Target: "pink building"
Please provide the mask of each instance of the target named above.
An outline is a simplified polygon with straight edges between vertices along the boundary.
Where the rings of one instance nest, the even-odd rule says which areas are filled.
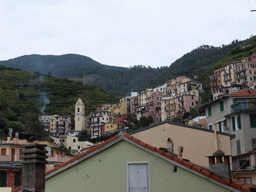
[[[255,52],[250,56],[248,57],[248,61],[255,62],[256,62],[256,52]]]
[[[131,115],[136,116],[137,112],[137,109],[140,105],[140,96],[138,95],[139,96],[135,96],[130,99],[130,105]]]
[[[98,112],[103,111],[107,111],[109,109],[110,105],[111,104],[106,103],[108,104],[102,104],[97,107],[95,111]]]
[[[119,125],[118,126],[118,128],[125,128],[126,126],[126,122],[125,121],[127,116],[125,115],[127,114],[124,114],[120,115],[116,115],[115,118],[115,124]]]
[[[21,139],[14,137],[16,138],[11,139],[10,137],[7,137],[7,140],[2,140],[0,144],[0,176],[1,180],[0,182],[2,187],[12,187],[13,189],[21,185],[22,183],[22,167],[21,160],[22,151],[24,147],[21,145],[28,144],[32,144],[32,142],[28,142],[27,140],[19,140]],[[72,158],[72,156],[66,155],[64,150],[62,150],[58,148],[53,145],[46,145],[48,146],[44,148],[48,151],[47,156],[47,161],[52,163],[46,165],[46,171],[47,171],[54,168],[54,164],[66,162]],[[42,142],[44,143],[48,143],[47,140],[46,142]]]
[[[192,107],[193,109],[196,105],[197,104],[196,97],[195,95],[180,95],[182,96],[178,96],[175,98],[176,108],[176,115],[174,116],[183,116],[185,112],[189,112]]]
[[[159,111],[154,111],[153,118],[153,122],[161,122],[162,121],[161,118],[161,110],[157,110]]]
[[[146,99],[147,100],[146,104],[145,109],[142,113],[141,115],[146,117],[148,116],[152,116],[156,115],[157,117],[155,118],[158,118],[159,114],[158,115],[158,111],[161,111],[161,103],[163,95],[163,92],[154,92],[151,96]]]
[[[56,136],[63,135],[67,135],[67,133],[71,131],[71,120],[70,116],[55,116],[55,124],[54,135]]]
[[[166,81],[167,86],[166,84],[167,88],[166,86],[166,96],[172,96],[173,89],[172,91],[173,87],[172,86],[172,82],[173,81],[170,80]]]
[[[110,112],[106,111],[98,111],[94,113],[93,114],[91,120],[91,126],[90,124],[91,132],[91,136],[94,137],[98,137],[104,134],[105,134],[104,126],[106,122],[107,123],[110,122]]]

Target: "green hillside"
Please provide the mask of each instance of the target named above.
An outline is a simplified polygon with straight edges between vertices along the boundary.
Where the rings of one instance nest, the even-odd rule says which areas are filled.
[[[92,85],[87,85],[85,86],[80,82],[44,76],[40,74],[27,72],[11,68],[8,68],[0,65],[0,136],[6,136],[8,133],[8,128],[12,128],[17,132],[21,132],[34,135],[36,139],[43,139],[46,134],[43,130],[43,126],[39,122],[39,115],[46,114],[56,114],[73,116],[74,112],[74,105],[79,97],[83,98],[86,108],[86,113],[88,113],[95,110],[98,105],[104,103],[115,103],[119,101],[119,97],[112,93],[108,93],[99,89]],[[45,102],[44,98],[42,98],[42,95],[47,97],[49,99],[50,103]],[[44,112],[43,109],[45,104],[47,104]]]
[[[256,52],[256,36],[254,36],[246,40],[240,42],[238,46],[234,47],[225,57],[219,60],[209,67],[210,68],[200,75],[200,80],[202,81],[209,82],[210,78],[210,75],[212,75],[214,70],[225,66],[235,61],[240,60],[251,55],[252,53]]]
[[[17,68],[28,71],[49,75],[60,78],[74,80],[83,82],[89,85],[93,84],[99,88],[109,92],[118,92],[123,96],[130,95],[130,92],[135,91],[139,91],[162,84],[168,80],[183,75],[194,78],[194,75],[200,76],[199,80],[206,82],[206,86],[207,88],[208,77],[213,71],[214,69],[240,58],[246,56],[255,51],[255,36],[243,41],[234,40],[230,44],[217,47],[207,45],[203,45],[185,54],[167,67],[160,67],[156,68],[146,67],[148,63],[144,63],[145,66],[141,65],[135,65],[129,68],[109,66],[107,65],[101,64],[88,57],[74,54],[69,54],[57,56],[51,55],[27,55],[5,61],[0,61],[0,65]]]
[[[74,54],[69,54],[57,56],[51,55],[28,55],[5,61],[0,61],[0,65],[18,68],[23,70],[45,74],[66,79],[70,79],[83,82],[87,84],[92,84],[108,92],[120,92],[123,96],[130,95],[130,92],[135,91],[141,91],[147,88],[159,85],[170,79],[181,75],[185,75],[193,78],[194,75],[198,75],[209,69],[213,64],[226,57],[231,50],[241,44],[237,39],[228,45],[222,45],[222,47],[215,47],[207,45],[200,46],[178,59],[168,67],[160,67],[156,68],[146,67],[147,63],[143,65],[130,64],[135,66],[129,68],[109,66],[101,64],[88,57]]]

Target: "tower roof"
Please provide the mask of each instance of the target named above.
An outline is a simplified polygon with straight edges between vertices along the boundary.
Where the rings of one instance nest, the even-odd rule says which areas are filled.
[[[84,104],[81,98],[80,97],[76,103],[76,105],[84,105]]]

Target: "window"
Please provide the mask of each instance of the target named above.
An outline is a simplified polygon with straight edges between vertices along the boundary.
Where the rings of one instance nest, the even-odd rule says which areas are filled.
[[[127,176],[128,182],[127,180],[128,188],[128,192],[139,191],[149,192],[149,178],[148,167],[148,163],[128,163],[127,168]]]
[[[73,142],[76,142],[76,139],[73,139]]]
[[[193,94],[191,97],[192,101],[194,98]]]
[[[238,180],[245,183],[250,184],[252,184],[251,177],[238,177]]]
[[[235,121],[235,117],[232,117],[232,126],[234,132],[236,130]]]
[[[256,114],[250,114],[250,127],[252,128],[256,128]]]
[[[78,146],[78,149],[80,149],[80,146]]]
[[[224,111],[224,105],[223,101],[220,101],[220,111]]]
[[[1,153],[0,154],[2,155],[6,155],[6,148],[1,148]]]
[[[209,126],[209,130],[213,130],[212,124],[210,125]]]
[[[237,120],[237,125],[238,129],[241,129],[241,117],[242,116],[238,115]]]
[[[192,102],[192,106],[194,106],[194,102]]]
[[[237,140],[236,142],[237,150],[237,154],[241,154],[241,149],[240,140]],[[241,167],[241,166],[240,165],[240,167]]]
[[[222,132],[222,122],[217,123],[219,124],[219,132]]]
[[[212,115],[211,111],[211,107],[208,107],[208,116],[211,116]]]
[[[14,186],[16,188],[20,186],[21,184],[21,172],[16,171],[15,173],[15,177]]]
[[[250,161],[248,160],[239,160],[239,167],[240,165],[241,169],[245,169],[250,166]]]
[[[0,187],[6,187],[7,181],[7,172],[5,171],[0,171]]]

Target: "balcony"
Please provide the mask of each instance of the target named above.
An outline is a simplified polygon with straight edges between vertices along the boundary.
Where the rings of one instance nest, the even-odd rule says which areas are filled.
[[[235,73],[238,73],[246,71],[246,68],[241,68],[243,69],[235,70]]]
[[[73,157],[69,156],[64,156],[56,155],[54,156],[48,156],[48,158],[46,159],[49,163],[49,161],[52,162],[56,162],[63,163],[71,159]]]
[[[225,79],[224,77],[224,82],[229,81],[233,80],[231,78],[227,78]]]
[[[21,161],[20,156],[19,154],[14,154],[16,155],[0,155],[0,160],[3,161]]]
[[[232,113],[243,111],[255,111],[256,109],[256,102],[254,101],[250,102],[245,102],[234,104],[231,105],[231,109]]]
[[[225,71],[224,76],[231,74],[231,71],[227,70],[229,71]]]
[[[247,77],[246,73],[244,76],[244,74],[242,75],[238,76],[240,77],[237,76],[236,80],[237,80]]]
[[[241,84],[248,84],[248,81],[247,80],[243,80],[242,79]]]

